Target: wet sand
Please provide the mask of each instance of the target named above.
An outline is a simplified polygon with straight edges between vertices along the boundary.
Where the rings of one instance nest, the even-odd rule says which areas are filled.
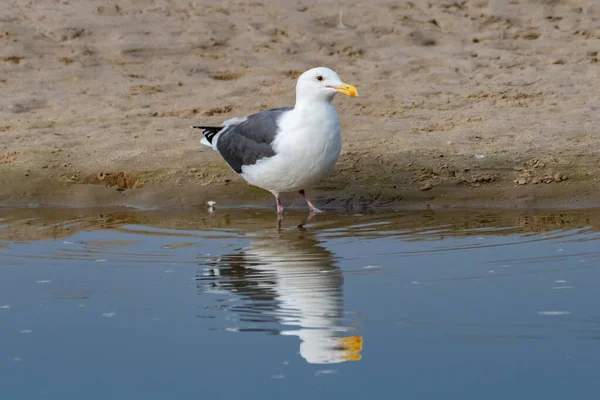
[[[584,1],[411,1],[340,1],[344,28],[340,30],[338,1],[163,1],[25,2],[9,0],[0,9],[0,169],[0,204],[126,205],[148,207],[204,207],[207,200],[216,200],[220,206],[258,205],[272,207],[271,194],[245,185],[212,150],[199,146],[199,133],[188,128],[191,123],[213,124],[262,109],[293,105],[295,78],[306,69],[320,65],[329,66],[360,90],[360,98],[336,98],[344,138],[343,151],[333,175],[312,192],[324,208],[361,209],[371,207],[417,208],[471,206],[544,207],[584,207],[600,204],[598,90],[599,6]],[[285,200],[300,208],[301,203],[289,194]]]
[[[283,231],[312,231],[316,228],[336,231],[355,226],[343,235],[377,238],[389,235],[410,235],[410,241],[428,240],[430,234],[440,238],[458,238],[470,236],[496,236],[511,235],[517,232],[528,235],[536,235],[555,231],[586,232],[599,232],[600,214],[597,209],[561,210],[454,209],[450,210],[422,210],[371,212],[360,214],[350,214],[342,212],[329,212],[307,221],[307,211],[292,210],[286,215],[282,227]],[[0,249],[12,242],[19,243],[53,240],[64,238],[83,232],[114,230],[124,233],[138,232],[150,235],[155,231],[159,235],[171,235],[187,241],[196,238],[199,232],[222,231],[235,231],[235,235],[250,236],[257,232],[270,232],[277,236],[277,219],[270,210],[240,209],[217,210],[214,214],[203,211],[192,213],[187,210],[140,210],[123,207],[83,208],[57,207],[44,207],[38,208],[20,207],[16,208],[0,208]],[[301,223],[306,225],[305,230],[296,226]]]

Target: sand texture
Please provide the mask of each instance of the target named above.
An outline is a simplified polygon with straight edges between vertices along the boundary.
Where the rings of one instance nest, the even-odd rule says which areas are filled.
[[[386,206],[414,208],[476,205],[531,206],[587,206],[600,204],[599,60],[600,42],[600,2],[556,0],[424,1],[296,1],[68,0],[2,0],[0,14],[0,204],[54,204],[204,207],[208,199],[223,205],[273,205],[270,193],[248,186],[210,149],[199,145],[200,132],[187,128],[192,124],[218,124],[223,120],[269,108],[293,105],[295,80],[302,71],[317,66],[328,66],[359,89],[360,98],[336,97],[335,102],[342,122],[343,152],[332,176],[311,192],[321,206],[355,208]],[[300,208],[303,205],[290,194],[285,199]]]

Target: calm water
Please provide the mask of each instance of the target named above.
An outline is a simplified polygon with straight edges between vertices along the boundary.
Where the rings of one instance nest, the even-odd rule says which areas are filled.
[[[600,210],[553,212],[402,212],[369,215],[325,214],[298,229],[303,213],[287,215],[282,232],[276,232],[273,212],[218,210],[212,215],[202,212],[175,213],[150,211],[58,209],[0,209],[0,399],[259,399],[375,398],[434,399],[592,399],[600,395]]]

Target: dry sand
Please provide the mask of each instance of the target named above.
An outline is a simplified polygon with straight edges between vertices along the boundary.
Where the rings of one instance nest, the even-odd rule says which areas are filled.
[[[600,10],[599,2],[554,0],[426,1],[347,1],[291,1],[69,0],[2,0],[0,14],[0,204],[55,204],[205,207],[205,200],[215,200],[221,205],[272,204],[270,193],[248,187],[213,151],[199,145],[199,132],[187,128],[194,123],[217,124],[226,118],[293,104],[295,79],[303,70],[321,65],[335,69],[345,81],[357,85],[361,97],[335,99],[342,123],[344,148],[335,172],[313,192],[326,207],[388,206],[414,208],[475,205],[530,206],[587,206],[600,204],[599,132]],[[338,28],[340,6],[345,29]]]

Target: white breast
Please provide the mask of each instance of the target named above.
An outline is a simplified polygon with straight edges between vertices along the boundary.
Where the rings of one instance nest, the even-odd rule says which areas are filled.
[[[341,152],[341,138],[339,120],[335,109],[331,103],[321,103],[311,107],[297,108],[283,115],[278,123],[282,129],[277,136],[273,144],[276,155],[268,159],[260,160],[254,165],[242,167],[242,177],[251,184],[276,193],[296,191],[302,189],[306,189],[323,179],[331,172]]]

